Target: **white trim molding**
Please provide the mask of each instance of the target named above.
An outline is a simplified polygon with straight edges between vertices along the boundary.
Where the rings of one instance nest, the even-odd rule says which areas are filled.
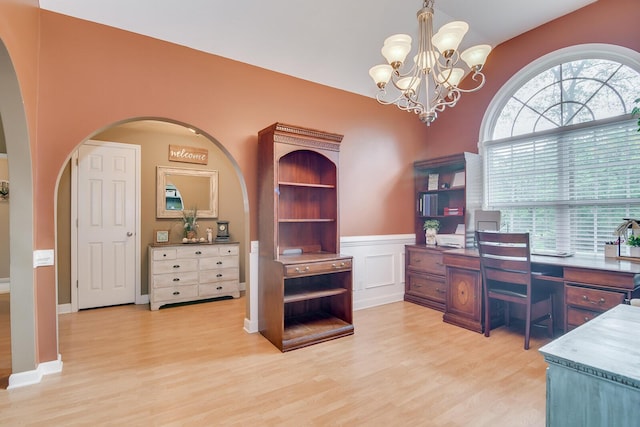
[[[244,330],[249,333],[255,333],[259,332],[258,315],[258,287],[259,245],[259,241],[251,241],[250,245],[249,262],[249,280],[248,278],[249,287],[248,292],[245,292],[245,296],[249,299],[249,317],[244,319]],[[246,289],[246,278],[245,280],[245,291]]]
[[[353,256],[353,309],[358,310],[404,300],[404,287],[405,244],[415,244],[416,240],[414,234],[400,235],[356,236],[341,237],[341,254]],[[258,266],[259,260],[258,241],[252,241],[249,257],[250,269],[249,285],[247,295],[249,299],[249,318],[244,319],[244,330],[249,333],[259,332],[258,317]]]
[[[404,296],[404,286],[405,244],[415,244],[415,234],[407,235],[355,236],[341,237],[341,254],[353,256],[353,310],[359,310],[403,300]]]
[[[7,390],[36,384],[41,382],[43,376],[62,372],[63,364],[59,353],[57,360],[41,363],[38,366],[35,370],[17,373],[10,375]]]

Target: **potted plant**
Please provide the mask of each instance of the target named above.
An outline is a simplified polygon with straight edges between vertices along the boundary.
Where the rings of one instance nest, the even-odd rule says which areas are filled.
[[[182,218],[184,230],[184,238],[191,240],[195,240],[197,233],[198,224],[197,223],[198,218],[197,215],[197,208],[194,208],[190,210],[183,210],[183,216]]]
[[[434,219],[430,219],[424,221],[423,228],[425,231],[425,240],[427,245],[436,245],[436,238],[437,232],[440,228],[440,224],[439,220]]]
[[[640,257],[640,235],[633,235],[633,234],[628,237],[626,242],[629,247],[630,245],[630,256],[633,257]]]

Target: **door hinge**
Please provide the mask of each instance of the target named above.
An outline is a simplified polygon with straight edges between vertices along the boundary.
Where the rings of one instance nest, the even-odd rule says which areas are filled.
[[[76,288],[79,288],[79,282],[80,281],[76,280]]]

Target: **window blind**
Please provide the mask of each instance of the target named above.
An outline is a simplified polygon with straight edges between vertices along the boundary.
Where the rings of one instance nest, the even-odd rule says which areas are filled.
[[[613,232],[624,218],[640,218],[640,134],[637,130],[637,124],[627,115],[612,121],[589,123],[572,127],[485,143],[485,204],[491,209],[501,209],[503,221],[503,231],[530,232],[533,250],[557,250],[584,253],[602,252],[604,242],[614,240]]]

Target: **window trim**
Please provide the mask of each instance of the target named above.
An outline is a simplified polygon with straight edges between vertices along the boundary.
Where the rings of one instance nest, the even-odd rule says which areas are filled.
[[[608,44],[595,43],[591,44],[582,44],[560,49],[545,55],[527,64],[512,76],[496,93],[487,107],[480,126],[478,148],[479,154],[484,155],[484,143],[491,141],[494,127],[505,105],[516,92],[524,84],[542,72],[550,68],[564,63],[587,58],[592,59],[602,59],[615,61],[632,68],[640,72],[640,52],[621,46]]]

